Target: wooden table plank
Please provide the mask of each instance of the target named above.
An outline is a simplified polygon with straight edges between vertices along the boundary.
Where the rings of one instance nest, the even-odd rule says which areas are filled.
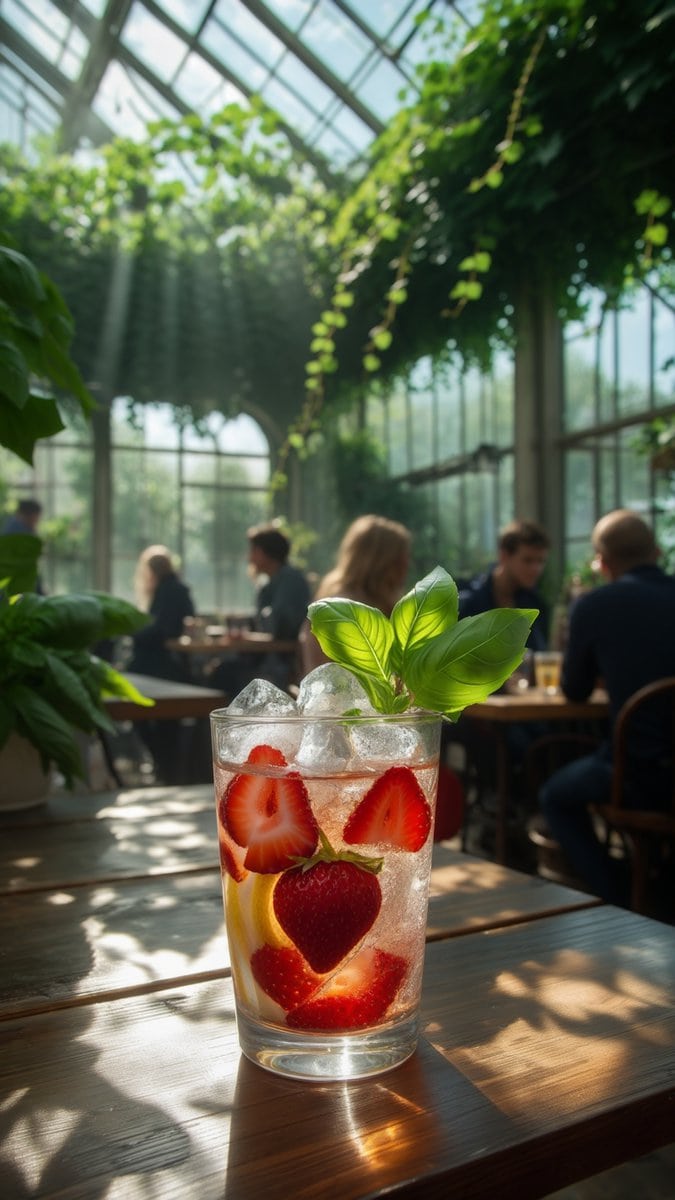
[[[0,1021],[10,1015],[33,1013],[92,1002],[117,994],[126,994],[229,974],[229,954],[225,931],[219,868],[205,871],[138,880],[119,880],[93,885],[22,893],[2,900],[6,910],[5,931],[0,946]]]
[[[602,902],[597,897],[451,849],[439,842],[434,848],[427,927],[427,941],[510,925],[556,913],[597,906]]]
[[[229,981],[218,981],[5,1022],[1,1028],[0,1080],[6,1098],[0,1113],[5,1195],[136,1200],[159,1194],[163,1199],[244,1200],[263,1195],[269,1200],[372,1200],[377,1196],[435,1199],[454,1193],[467,1200],[493,1195],[528,1200],[672,1140],[675,1060],[675,1015],[671,1004],[675,949],[670,928],[608,908],[551,917],[538,922],[429,945],[424,1006],[425,1039],[409,1063],[371,1082],[317,1086],[267,1076],[238,1056]]]
[[[68,791],[58,790],[51,794],[45,804],[14,812],[0,813],[0,837],[4,837],[5,831],[16,828],[66,825],[73,821],[92,821],[123,816],[126,821],[146,820],[148,816],[162,814],[167,815],[192,813],[199,811],[214,811],[214,788],[210,783],[195,785],[161,785],[136,787],[104,792]]]
[[[224,927],[219,868],[214,864],[210,869],[133,879],[120,877],[86,885],[18,891],[2,901],[7,914],[0,949],[0,976],[6,981],[0,993],[0,1017],[95,1001],[118,992],[128,993],[146,987],[170,986],[180,975],[189,980],[229,974],[229,954]],[[435,847],[428,926],[428,939],[455,936],[535,918],[547,913],[598,903],[595,898],[467,856],[440,844]]]
[[[189,812],[149,812],[142,818],[131,820],[123,814],[97,819],[76,819],[54,826],[47,821],[42,825],[4,827],[0,841],[0,894],[156,875],[218,866],[218,847],[214,806]]]

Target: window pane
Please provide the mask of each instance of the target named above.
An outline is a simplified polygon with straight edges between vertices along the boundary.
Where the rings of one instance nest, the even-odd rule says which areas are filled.
[[[587,539],[595,522],[595,491],[593,473],[593,455],[587,451],[570,451],[565,457],[565,522],[568,539],[582,538]]]

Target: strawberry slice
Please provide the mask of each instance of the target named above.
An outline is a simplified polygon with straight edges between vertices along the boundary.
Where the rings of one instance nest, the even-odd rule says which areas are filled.
[[[223,837],[219,837],[219,852],[221,868],[227,872],[236,882],[242,882],[246,877],[248,873],[238,859],[234,851],[230,842]]]
[[[372,786],[348,819],[343,833],[344,841],[351,845],[372,845],[415,852],[421,849],[425,843],[431,829],[432,817],[430,806],[413,772],[406,766],[396,766],[387,770]]]
[[[302,779],[295,772],[286,776],[272,777],[261,774],[240,773],[231,780],[220,805],[219,814],[224,829],[238,846],[246,848],[243,868],[263,874],[276,874],[293,865],[297,858],[311,855],[317,846],[318,828],[310,806],[308,794]],[[283,755],[272,747],[258,746],[252,750],[247,761],[256,765],[280,767],[286,765]]]
[[[323,973],[332,970],[358,943],[373,924],[381,908],[381,891],[379,882],[372,870],[341,858],[334,857],[328,861],[321,860],[285,872],[276,883],[273,895],[274,912],[282,929],[299,949],[314,970]]]
[[[312,971],[299,952],[294,947],[274,947],[266,944],[255,951],[251,958],[251,969],[255,980],[266,994],[287,1011],[296,1007],[316,991],[321,981],[319,976]]]
[[[408,970],[408,962],[403,958],[378,949],[366,949],[356,955],[345,968],[337,973],[319,994],[301,1003],[286,1016],[287,1024],[295,1029],[340,1031],[361,1028],[375,1024],[382,1019],[398,992]]]

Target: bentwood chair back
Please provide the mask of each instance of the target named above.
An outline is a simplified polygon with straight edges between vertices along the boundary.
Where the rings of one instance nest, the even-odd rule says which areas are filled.
[[[617,830],[627,847],[631,871],[631,909],[646,915],[651,872],[672,872],[675,847],[675,677],[667,677],[640,688],[624,703],[616,719],[613,744],[613,768],[610,803],[595,807],[610,829]],[[645,761],[639,776],[631,768],[631,746],[637,743],[646,719],[660,740],[661,750]],[[651,808],[646,803],[650,790],[658,793]],[[630,807],[639,796],[640,807]]]

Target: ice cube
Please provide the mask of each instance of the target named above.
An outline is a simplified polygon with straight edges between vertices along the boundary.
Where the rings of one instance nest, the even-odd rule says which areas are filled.
[[[295,702],[291,696],[267,680],[259,679],[253,679],[232,700],[227,711],[232,714],[272,716],[294,716],[297,711]]]
[[[363,761],[405,765],[422,761],[424,757],[424,739],[414,727],[393,723],[384,719],[379,722],[355,723],[351,728],[351,739],[354,755]]]
[[[348,730],[345,726],[332,721],[310,720],[304,727],[301,741],[296,756],[296,763],[306,774],[331,775],[344,772],[348,767],[352,753]]]
[[[348,670],[334,663],[327,663],[319,666],[305,676],[299,687],[297,702],[297,709],[302,715],[311,716],[340,715],[356,708],[367,715],[375,712],[364,689],[356,677]]]
[[[214,751],[217,761],[223,764],[243,764],[254,747],[263,744],[274,747],[282,752],[289,764],[293,758],[299,745],[302,729],[300,721],[285,718],[297,718],[297,709],[293,698],[268,681],[255,678],[235,697],[226,710],[229,716],[252,719],[217,722],[214,735]]]

